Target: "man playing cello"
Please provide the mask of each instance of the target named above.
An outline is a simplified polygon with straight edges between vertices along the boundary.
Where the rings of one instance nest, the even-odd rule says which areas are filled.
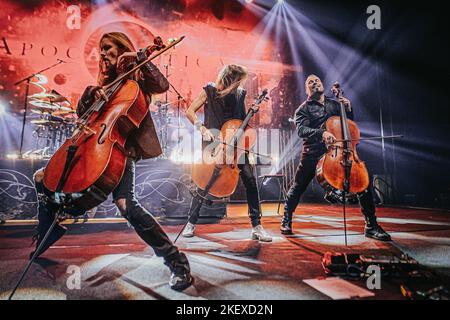
[[[337,140],[331,133],[322,128],[322,126],[330,116],[340,115],[340,107],[339,103],[343,103],[346,109],[347,117],[353,120],[353,111],[349,100],[343,97],[338,102],[329,98],[324,95],[324,88],[320,78],[315,75],[311,75],[306,78],[305,87],[308,98],[295,112],[295,122],[298,134],[304,140],[300,164],[296,172],[295,179],[287,195],[284,208],[284,215],[281,224],[281,233],[288,235],[293,234],[292,225],[292,216],[299,202],[300,198],[315,175],[316,166],[320,158],[326,151],[326,144],[332,144]],[[375,213],[375,206],[372,194],[369,188],[357,196],[360,204],[362,213],[365,218],[365,236],[378,240],[385,241],[391,241],[390,235],[386,232],[378,225]]]
[[[112,193],[114,202],[121,213],[133,227],[142,240],[152,247],[156,255],[164,258],[166,264],[170,269],[172,273],[169,283],[170,287],[175,290],[182,290],[190,286],[193,280],[190,271],[189,263],[184,253],[179,252],[157,221],[146,209],[141,206],[135,197],[135,164],[138,160],[156,157],[162,153],[152,118],[149,112],[138,129],[131,134],[126,145],[127,161],[125,171],[119,183]],[[97,81],[97,86],[91,86],[87,87],[78,104],[77,113],[81,117],[94,101],[101,98],[109,100],[101,87],[108,84],[116,79],[121,72],[128,70],[134,65],[147,60],[145,51],[136,51],[131,41],[125,34],[117,32],[103,34],[99,44],[101,56]],[[164,92],[168,90],[170,84],[153,63],[148,62],[130,78],[137,82],[144,95],[148,106],[151,99],[151,94]],[[43,185],[44,170],[40,169],[34,175],[36,188],[39,196],[38,229],[36,237],[38,246],[52,223],[58,205],[45,195]],[[42,253],[66,233],[65,227],[57,224],[38,255]]]

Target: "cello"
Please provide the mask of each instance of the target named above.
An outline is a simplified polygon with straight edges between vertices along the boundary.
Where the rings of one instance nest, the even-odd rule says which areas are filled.
[[[326,199],[332,202],[341,202],[348,201],[353,202],[357,201],[357,194],[366,190],[369,185],[369,177],[367,169],[364,162],[359,158],[356,147],[359,142],[360,134],[358,127],[355,122],[347,118],[346,112],[343,103],[340,103],[340,116],[331,116],[324,124],[327,131],[333,134],[337,140],[334,144],[328,146],[327,151],[321,158],[318,163],[316,169],[316,177],[319,183],[326,191]],[[339,86],[335,84],[335,96],[339,99],[343,93]]]
[[[343,104],[340,102],[340,116],[332,116],[324,124],[327,131],[333,134],[337,139],[333,145],[328,146],[327,151],[318,162],[316,169],[316,177],[320,185],[325,189],[326,193],[325,199],[331,202],[339,202],[344,203],[344,200],[354,203],[357,202],[358,194],[365,191],[369,186],[369,176],[365,164],[359,157],[356,150],[356,146],[360,141],[392,138],[402,138],[404,135],[399,135],[364,137],[360,137],[360,132],[355,122],[348,119]],[[336,81],[333,86],[332,91],[337,99],[341,97],[343,92],[338,81]]]
[[[365,137],[360,138],[360,133],[356,123],[351,120],[347,119],[345,108],[342,102],[340,104],[340,116],[331,116],[324,124],[327,131],[333,134],[336,138],[335,142],[327,147],[327,152],[320,159],[316,167],[316,177],[320,185],[325,189],[326,193],[325,199],[331,202],[341,202],[343,205],[343,212],[345,236],[345,245],[347,245],[346,220],[346,202],[356,202],[358,199],[358,195],[366,191],[369,186],[369,176],[365,164],[359,157],[355,148],[359,142],[365,140],[373,140],[391,138],[400,138],[404,135],[400,135]],[[339,83],[335,82],[332,89],[335,97],[339,99],[343,93]]]
[[[224,123],[220,131],[220,136],[216,139],[215,145],[211,144],[205,150],[202,164],[194,164],[192,168],[192,179],[197,186],[201,191],[203,197],[209,194],[218,198],[225,198],[230,196],[236,189],[239,177],[238,159],[245,153],[250,153],[256,141],[256,133],[248,125],[252,117],[258,112],[260,104],[268,99],[266,96],[268,92],[265,88],[262,93],[256,98],[244,120],[234,119],[229,120]]]
[[[211,204],[212,202],[207,195],[224,199],[230,196],[235,190],[237,186],[239,178],[239,174],[238,161],[244,153],[251,153],[270,158],[270,157],[251,151],[256,141],[256,132],[249,127],[249,123],[252,117],[259,111],[259,107],[262,102],[268,100],[267,96],[268,90],[264,89],[260,95],[255,100],[248,112],[244,120],[236,119],[232,119],[227,121],[222,125],[219,136],[203,150],[203,162],[198,164],[196,163],[192,164],[191,178],[199,191],[191,191],[193,198],[199,199],[195,207],[191,207],[190,212],[195,212],[200,209],[204,202]],[[189,217],[186,222],[176,237],[174,243],[176,242],[189,222]]]
[[[153,45],[146,48],[150,56],[144,61],[121,75],[116,80],[103,87],[109,102],[101,99],[95,101],[77,121],[77,128],[72,136],[66,140],[49,161],[45,169],[43,182],[46,194],[53,197],[56,203],[64,203],[67,207],[88,210],[103,202],[118,184],[124,172],[128,153],[125,147],[128,138],[133,131],[138,128],[149,112],[144,95],[141,91],[137,82],[127,77],[150,61],[159,56],[183,40],[184,36],[165,46],[160,37],[156,37]],[[79,211],[74,211],[71,215],[83,214]],[[154,51],[160,51],[153,55]]]
[[[346,111],[343,103],[340,101],[340,116],[333,116],[327,119],[324,125],[327,131],[333,134],[336,138],[335,142],[327,147],[327,151],[320,159],[316,167],[316,178],[320,185],[325,189],[326,193],[325,199],[332,202],[341,202],[343,206],[344,231],[345,237],[345,244],[347,247],[346,206],[346,202],[356,202],[358,193],[364,192],[369,187],[369,176],[365,164],[359,157],[356,150],[356,146],[359,142],[360,135],[359,130],[355,122],[347,118]],[[339,99],[342,93],[339,85],[335,83],[334,90],[335,96]]]

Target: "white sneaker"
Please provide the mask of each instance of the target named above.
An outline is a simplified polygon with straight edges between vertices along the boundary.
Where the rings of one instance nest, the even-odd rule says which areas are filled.
[[[185,237],[193,237],[196,225],[189,222],[188,222],[182,233],[182,236]]]
[[[272,241],[272,237],[266,232],[262,226],[263,225],[259,225],[253,228],[252,229],[252,239],[254,240],[258,240],[264,242],[270,242]]]

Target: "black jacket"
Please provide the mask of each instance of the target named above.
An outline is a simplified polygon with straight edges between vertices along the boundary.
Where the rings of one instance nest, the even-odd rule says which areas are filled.
[[[332,98],[325,97],[325,103],[323,104],[315,100],[309,98],[299,106],[295,113],[295,123],[298,134],[303,140],[303,149],[302,153],[305,155],[310,155],[319,156],[326,152],[326,148],[324,143],[322,140],[322,135],[325,130],[324,124],[329,117],[334,116],[340,116],[340,103]],[[353,110],[347,112],[347,116],[349,119],[353,119]]]

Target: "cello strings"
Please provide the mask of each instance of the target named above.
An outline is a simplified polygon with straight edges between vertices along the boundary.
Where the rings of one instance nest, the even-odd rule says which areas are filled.
[[[71,136],[72,142],[72,143],[76,143],[81,136],[82,131],[81,128],[85,126],[90,117],[95,111],[96,107],[99,102],[99,100],[95,100],[91,105],[77,121],[77,123],[79,131],[72,137]],[[109,87],[105,93],[105,94],[109,94],[110,89]]]

